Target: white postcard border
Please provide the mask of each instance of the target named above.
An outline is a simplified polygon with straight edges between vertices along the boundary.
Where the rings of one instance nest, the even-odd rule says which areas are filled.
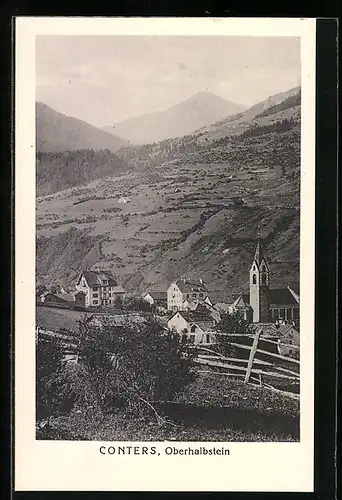
[[[16,19],[15,132],[15,490],[20,491],[108,491],[288,491],[313,492],[314,400],[314,267],[315,213],[315,39],[316,20],[312,19],[236,19],[192,18],[28,18],[20,17]],[[109,35],[294,36],[301,38],[302,63],[301,212],[300,249],[301,347],[301,410],[299,443],[216,443],[217,447],[227,446],[231,454],[225,457],[185,456],[167,456],[162,452],[167,444],[178,448],[195,447],[200,443],[155,443],[161,456],[101,456],[98,442],[35,441],[35,145],[35,38],[37,34]],[[209,447],[215,443],[202,443]]]

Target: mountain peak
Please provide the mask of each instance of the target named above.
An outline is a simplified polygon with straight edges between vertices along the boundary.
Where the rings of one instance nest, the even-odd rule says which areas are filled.
[[[166,139],[188,135],[202,127],[210,124],[244,110],[242,106],[229,101],[207,90],[203,90],[181,102],[162,111],[124,120],[113,125],[104,127],[103,130],[113,133],[113,130],[120,137],[135,144],[144,144],[156,142]]]

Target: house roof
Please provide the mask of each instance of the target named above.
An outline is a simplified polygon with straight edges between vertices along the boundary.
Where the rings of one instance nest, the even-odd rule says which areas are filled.
[[[183,317],[183,319],[189,323],[190,323],[207,322],[205,321],[212,323],[213,319],[211,318],[210,313],[209,311],[204,312],[188,311],[178,311],[173,314],[173,315],[170,319],[170,320],[177,314],[178,314]]]
[[[117,285],[113,287],[112,292],[115,293],[125,293],[125,289],[121,286],[119,285]]]
[[[285,325],[280,325],[278,329],[279,333],[282,335],[286,334],[290,329],[294,329],[295,331],[299,333],[297,329],[296,329],[294,325],[290,324],[283,324]]]
[[[270,289],[269,292],[269,304],[272,305],[278,304],[281,305],[296,305],[299,303],[298,302],[288,288],[280,288],[278,289]]]
[[[257,331],[261,330],[262,332],[261,337],[280,337],[279,326],[274,323],[253,323],[255,324],[251,324],[251,327],[252,331]]]
[[[117,327],[121,327],[126,326],[130,323],[142,323],[146,320],[143,316],[138,313],[134,314],[93,314],[87,318],[87,322],[94,323],[99,325],[103,324]]]
[[[149,292],[147,292],[144,296],[149,295],[156,301],[166,301],[167,299],[167,292],[153,291]]]
[[[227,312],[229,309],[231,305],[232,304],[222,303],[216,303],[214,306],[215,309],[219,311]]]
[[[298,302],[295,297],[291,292],[289,288],[273,288],[275,289],[270,288],[269,290],[268,301],[270,306],[280,305],[298,305]],[[250,306],[250,301],[249,292],[243,293],[234,301],[233,305],[238,308],[240,307],[243,308]]]
[[[203,281],[202,284],[199,280],[197,281],[191,281],[187,279],[180,279],[175,282],[183,294],[184,293],[199,292],[203,292],[207,293],[207,288]]]
[[[57,294],[52,294],[63,300],[70,302],[74,302],[74,296],[73,294],[65,293],[55,293]]]
[[[251,329],[254,331],[258,330],[262,330],[261,338],[262,337],[271,337],[280,338],[292,328],[294,328],[298,333],[298,330],[290,323],[285,324],[267,323],[254,323],[256,324],[251,324]]]
[[[86,270],[84,271],[83,271],[80,277],[83,275],[89,287],[100,286],[102,285],[104,281],[108,280],[108,286],[118,286],[116,281],[111,272],[112,271],[103,270],[99,271],[91,270]],[[79,278],[78,282],[81,279]]]

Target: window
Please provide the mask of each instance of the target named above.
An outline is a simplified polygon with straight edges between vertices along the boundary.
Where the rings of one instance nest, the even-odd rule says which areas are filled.
[[[96,297],[98,297],[98,293],[94,293],[93,295],[94,299]]]
[[[291,309],[287,309],[287,318],[288,320],[292,320],[293,318],[293,310]]]
[[[280,319],[285,319],[285,309],[280,309],[280,316],[279,314]]]
[[[278,320],[279,318],[279,309],[275,309],[273,310],[274,316],[274,320]]]
[[[210,335],[208,334],[206,334],[206,343],[210,343]]]
[[[196,331],[196,325],[191,325],[190,331],[193,333]]]
[[[98,305],[98,300],[94,300],[93,303],[94,305]]]
[[[294,308],[293,311],[293,319],[299,319],[299,310],[298,308]]]
[[[266,275],[262,275],[262,284],[266,284]]]
[[[196,295],[198,294],[194,293],[193,292],[192,297],[196,298],[198,296]]]
[[[201,293],[200,292],[199,297],[203,297],[204,295],[205,294]]]
[[[190,294],[186,294],[186,298],[189,298],[190,296]]]
[[[189,338],[190,342],[194,342],[195,340],[195,335],[190,335]]]
[[[257,283],[256,278],[256,274],[253,274],[252,283],[255,284]]]
[[[98,287],[94,287],[93,290],[95,292],[99,291],[98,290]]]

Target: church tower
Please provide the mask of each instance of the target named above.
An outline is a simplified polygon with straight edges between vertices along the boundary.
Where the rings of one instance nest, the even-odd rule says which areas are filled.
[[[265,323],[269,321],[269,302],[268,298],[269,286],[269,269],[264,254],[262,240],[258,239],[258,241],[254,257],[250,270],[250,300],[249,298],[250,305],[253,311],[253,322],[256,323],[260,322]]]

